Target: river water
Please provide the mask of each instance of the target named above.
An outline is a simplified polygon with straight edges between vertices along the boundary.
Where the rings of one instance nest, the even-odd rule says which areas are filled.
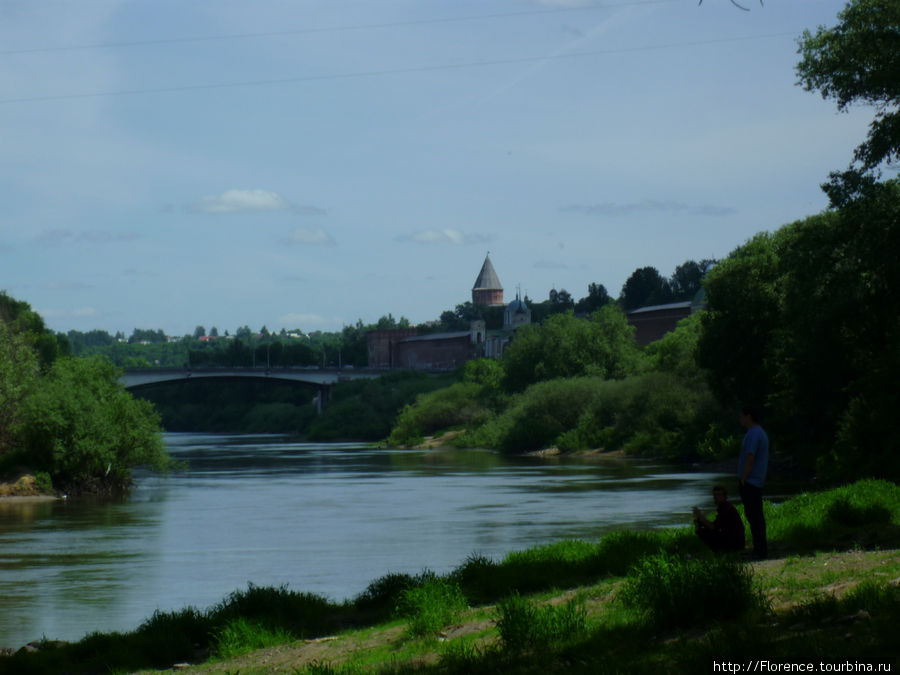
[[[684,472],[646,461],[507,457],[490,451],[433,451],[373,449],[359,444],[304,444],[273,436],[170,434],[165,437],[171,455],[188,463],[188,469],[167,475],[137,474],[137,486],[127,498],[116,502],[78,499],[39,503],[0,502],[0,646],[18,646],[38,638],[76,640],[93,631],[132,630],[157,609],[207,608],[248,584],[282,585],[339,600],[356,596],[374,579],[389,572],[449,572],[474,552],[496,558],[512,551],[565,538],[594,539],[617,527],[649,528],[689,523],[692,504],[710,505],[710,488],[718,481],[730,482],[730,475]]]

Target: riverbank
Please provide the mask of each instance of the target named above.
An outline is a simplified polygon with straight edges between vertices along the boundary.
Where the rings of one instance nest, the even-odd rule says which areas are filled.
[[[845,659],[873,661],[896,654],[895,635],[900,609],[900,486],[882,481],[863,481],[825,492],[802,494],[779,505],[765,504],[774,559],[752,564],[711,554],[688,528],[613,532],[596,541],[566,540],[514,553],[496,561],[475,555],[449,574],[393,574],[377,579],[354,600],[336,604],[313,594],[253,586],[234,593],[214,607],[155,614],[133,633],[95,634],[69,645],[38,644],[38,652],[0,658],[0,673],[123,672],[191,665],[195,672],[271,672],[276,668],[314,673],[343,672],[543,672],[550,670],[641,672],[693,672],[708,670],[712,658],[767,658],[790,662]]]
[[[41,485],[37,477],[26,470],[22,470],[0,477],[0,500],[35,501],[57,500],[58,495],[54,492]]]
[[[410,621],[396,620],[331,636],[290,642],[211,663],[164,671],[205,674],[292,672],[296,673],[421,672],[498,672],[539,672],[542,668],[580,672],[602,672],[604,667],[620,672],[695,672],[708,670],[713,658],[727,658],[730,653],[718,651],[718,643],[726,636],[733,638],[730,654],[736,661],[744,650],[754,650],[756,658],[800,662],[811,657],[804,645],[827,645],[827,656],[815,656],[832,664],[862,651],[867,663],[888,663],[893,643],[877,635],[897,618],[897,604],[900,599],[900,550],[856,551],[822,553],[756,562],[749,565],[754,582],[763,592],[770,611],[709,628],[701,625],[684,630],[648,630],[637,616],[630,615],[619,600],[626,577],[612,577],[591,585],[529,596],[535,607],[563,607],[574,601],[584,608],[586,632],[575,640],[561,640],[561,644],[539,655],[510,650],[498,625],[503,619],[503,606],[492,604],[467,609],[432,636],[410,635]],[[884,597],[894,609],[858,599],[863,587],[884,589]],[[602,643],[598,636],[616,637],[618,644]],[[144,675],[160,671],[140,671]]]

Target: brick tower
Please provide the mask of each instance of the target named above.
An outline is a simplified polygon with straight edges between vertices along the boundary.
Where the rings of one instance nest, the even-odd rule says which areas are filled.
[[[501,306],[504,304],[503,295],[503,289],[498,277],[490,260],[488,253],[473,287],[472,292],[472,302],[477,305],[496,306]]]

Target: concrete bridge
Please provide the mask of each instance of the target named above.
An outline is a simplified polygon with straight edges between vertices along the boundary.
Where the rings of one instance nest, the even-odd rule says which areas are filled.
[[[217,378],[247,378],[288,381],[315,385],[318,389],[318,407],[320,413],[330,397],[331,387],[338,382],[362,379],[372,379],[383,375],[387,371],[376,369],[346,369],[307,367],[269,368],[253,368],[206,367],[202,368],[139,368],[125,369],[120,381],[127,390],[158,383]]]

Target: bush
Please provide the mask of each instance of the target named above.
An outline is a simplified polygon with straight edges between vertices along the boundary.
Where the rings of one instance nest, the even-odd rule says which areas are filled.
[[[504,646],[511,651],[518,652],[529,650],[544,650],[552,644],[579,638],[587,631],[587,616],[584,603],[574,600],[558,606],[548,605],[539,605],[532,601],[515,594],[501,601],[499,608],[500,617],[497,622],[497,627]]]
[[[297,637],[324,633],[334,628],[335,608],[328,600],[316,594],[291,591],[283,587],[261,587],[249,583],[247,590],[234,591],[221,603],[212,609],[210,616],[215,625],[222,627],[238,619],[245,619],[271,630],[284,630]]]
[[[434,634],[457,618],[467,607],[467,602],[457,583],[431,575],[426,574],[424,580],[421,584],[401,592],[397,608],[397,614],[409,620],[408,630],[412,635],[423,636]]]
[[[513,397],[505,411],[465,435],[463,440],[471,445],[496,448],[511,452],[522,452],[556,445],[563,451],[593,448],[612,450],[622,449],[636,454],[647,453],[670,458],[689,458],[697,456],[698,448],[708,432],[711,419],[721,419],[721,410],[704,384],[686,382],[674,375],[666,373],[650,373],[619,380],[605,380],[599,377],[581,377],[557,379],[532,385],[522,393]]]
[[[484,423],[489,413],[478,400],[483,386],[473,382],[458,382],[446,388],[419,395],[414,403],[405,407],[400,413],[388,439],[388,443],[395,446],[402,445],[411,445],[421,441],[423,436],[455,426]]]
[[[688,627],[702,625],[711,621],[734,619],[751,611],[764,609],[765,603],[762,593],[753,586],[751,569],[732,556],[686,559],[667,554],[657,554],[643,559],[632,569],[620,593],[620,598],[625,605],[638,611],[650,624],[662,628]]]

